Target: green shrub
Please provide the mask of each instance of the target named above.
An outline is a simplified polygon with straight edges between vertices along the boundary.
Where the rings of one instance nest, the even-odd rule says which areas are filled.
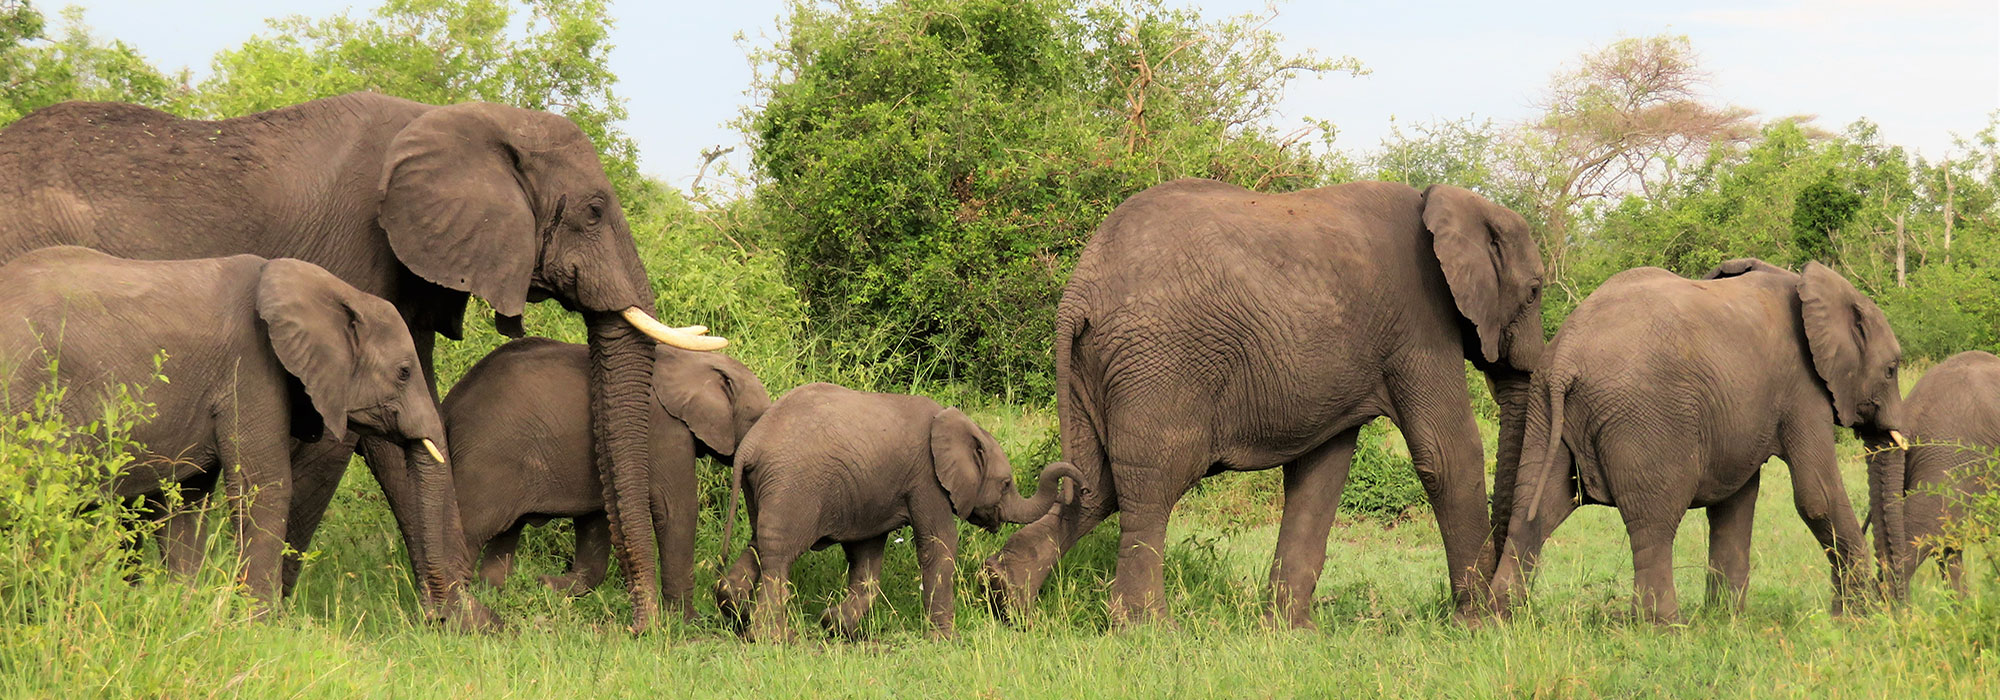
[[[1341,511],[1348,514],[1381,517],[1396,517],[1413,507],[1424,505],[1426,497],[1402,436],[1387,420],[1378,419],[1364,426],[1357,441],[1357,447],[1341,502]]]

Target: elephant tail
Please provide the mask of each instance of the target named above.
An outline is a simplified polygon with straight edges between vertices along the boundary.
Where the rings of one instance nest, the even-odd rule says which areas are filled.
[[[736,521],[735,513],[742,488],[745,465],[749,461],[739,454],[732,465],[730,490],[725,511],[723,539],[719,548],[723,557],[719,571],[726,572],[731,562],[730,547],[733,540],[733,527]]]
[[[1091,330],[1089,319],[1079,313],[1058,313],[1055,360],[1058,389],[1058,418],[1062,457],[1096,483],[1080,485],[1103,494],[1102,486],[1109,484],[1109,465],[1106,456],[1103,435],[1104,417],[1102,409],[1101,381],[1092,381],[1087,375],[1102,376],[1098,359],[1086,342]],[[1074,306],[1060,311],[1073,311]]]
[[[1554,474],[1560,450],[1564,449],[1565,415],[1565,400],[1573,384],[1574,376],[1552,371],[1547,384],[1548,428],[1545,438],[1545,448],[1541,463],[1540,478],[1536,484],[1526,514],[1526,520],[1531,521],[1536,517],[1540,505],[1550,482],[1567,475]]]

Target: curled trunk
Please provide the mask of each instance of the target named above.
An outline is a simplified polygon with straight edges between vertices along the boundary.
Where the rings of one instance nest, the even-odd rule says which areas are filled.
[[[1489,385],[1499,410],[1499,427],[1496,452],[1494,493],[1492,501],[1489,540],[1480,560],[1478,572],[1482,577],[1490,578],[1504,546],[1515,500],[1515,486],[1518,481],[1522,444],[1525,435],[1532,374],[1526,372],[1504,370],[1487,373]]]
[[[1907,593],[1903,562],[1910,554],[1909,530],[1907,526],[1905,489],[1908,453],[1881,438],[1870,438],[1864,443],[1872,453],[1869,459],[1870,520],[1877,529],[1875,540],[1879,569],[1885,590],[1892,600],[1905,600]]]
[[[1039,474],[1037,490],[1032,497],[1023,498],[1010,487],[1003,496],[1000,506],[1000,518],[1006,522],[1020,524],[1031,523],[1045,516],[1059,500],[1066,504],[1073,500],[1073,495],[1062,494],[1061,479],[1068,478],[1074,488],[1082,488],[1082,472],[1068,462],[1057,462],[1049,465]]]
[[[657,558],[647,480],[651,450],[648,441],[654,344],[615,312],[590,312],[585,315],[588,329],[591,373],[592,434],[596,449],[596,464],[603,487],[612,540],[633,604],[633,630],[647,629],[658,612]]]

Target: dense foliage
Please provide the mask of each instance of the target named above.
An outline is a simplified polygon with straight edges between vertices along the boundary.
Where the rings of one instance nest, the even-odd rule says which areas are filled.
[[[891,362],[907,377],[967,380],[987,390],[1024,389],[1034,397],[1048,397],[1053,308],[1077,252],[1110,209],[1138,190],[1175,177],[1210,177],[1264,189],[1289,190],[1324,182],[1326,169],[1297,134],[1280,134],[1268,122],[1283,86],[1299,74],[1359,70],[1358,62],[1282,54],[1276,36],[1248,17],[1214,23],[1157,2],[1089,2],[1082,0],[910,0],[891,3],[793,3],[781,42],[755,54],[766,75],[755,85],[760,102],[745,117],[762,183],[755,196],[771,211],[769,240],[788,251],[787,277],[807,302],[811,318],[839,350]]]

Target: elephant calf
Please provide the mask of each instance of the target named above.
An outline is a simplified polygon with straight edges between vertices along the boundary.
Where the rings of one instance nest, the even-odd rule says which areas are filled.
[[[568,574],[541,578],[557,591],[581,596],[604,579],[612,544],[590,423],[590,358],[587,346],[530,337],[505,344],[474,365],[443,402],[444,422],[457,454],[453,474],[469,552],[482,557],[479,574],[491,585],[501,586],[511,569],[522,527],[554,518],[574,518],[577,549]],[[656,346],[650,420],[650,501],[665,512],[654,518],[657,543],[663,556],[662,583],[670,606],[691,617],[692,557],[697,516],[696,457],[704,453],[729,463],[742,437],[772,403],[766,388],[748,368],[728,356]]]
[[[1964,516],[1951,494],[1984,494],[1994,486],[1993,460],[2000,449],[2000,358],[1986,352],[1972,351],[1955,355],[1928,371],[1911,391],[1904,404],[1913,445],[1906,451],[1884,450],[1871,453],[1869,469],[1871,494],[1870,519],[1876,529],[1875,548],[1891,595],[1898,600],[1907,600],[1909,580],[1923,561],[1936,554],[1942,572],[1953,587],[1963,595],[1962,552],[1939,539],[1947,520]]]
[[[141,386],[158,416],[132,429],[132,437],[145,450],[110,485],[115,497],[130,498],[213,480],[218,472],[237,513],[238,539],[249,592],[268,605],[280,597],[280,564],[295,480],[294,442],[341,441],[350,428],[401,445],[426,513],[438,513],[448,497],[444,434],[410,333],[396,308],[341,281],[320,267],[294,259],[269,260],[249,255],[176,261],[131,261],[77,246],[56,246],[22,255],[0,269],[0,289],[6,293],[0,325],[0,365],[10,377],[7,411],[20,410],[49,378],[48,362],[57,363],[57,381],[68,388],[61,409],[70,420],[96,419],[108,386]],[[191,524],[169,527],[166,548],[170,568],[187,569],[200,559]],[[419,524],[417,545],[435,553],[445,551],[442,524],[432,517]],[[153,383],[156,355],[164,349],[167,383]]]
[[[788,639],[794,636],[786,619],[791,564],[805,551],[841,544],[849,562],[847,598],[824,614],[821,622],[838,635],[853,636],[876,595],[887,535],[905,525],[912,527],[922,574],[924,601],[936,636],[952,635],[954,612],[953,584],[959,532],[954,515],[991,532],[1002,522],[1025,523],[1045,516],[1057,502],[1069,503],[1075,494],[1059,494],[1061,477],[1080,485],[1080,472],[1066,462],[1051,463],[1040,475],[1036,496],[1024,499],[1013,488],[1013,468],[995,439],[961,412],[920,396],[860,392],[824,382],[796,388],[776,403],[745,438],[737,458],[727,523],[733,524],[736,493],[742,491],[753,532],[751,542],[715,587],[719,607],[741,625],[751,591],[758,597],[748,631],[753,639]]]
[[[1897,380],[1900,347],[1881,309],[1833,270],[1810,262],[1801,275],[1747,258],[1724,263],[1697,282],[1654,267],[1626,270],[1607,280],[1572,313],[1549,346],[1548,365],[1533,377],[1522,458],[1500,480],[1514,483],[1512,502],[1501,503],[1503,555],[1490,587],[1501,610],[1520,594],[1545,539],[1581,503],[1617,506],[1631,536],[1638,607],[1659,623],[1679,619],[1673,580],[1673,540],[1687,509],[1706,508],[1711,527],[1709,597],[1740,608],[1748,578],[1752,520],[1762,465],[1773,455],[1787,460],[1797,509],[1833,564],[1836,613],[1858,592],[1867,552],[1838,470],[1833,424],[1852,427],[1874,449],[1900,443],[1901,398]]]

